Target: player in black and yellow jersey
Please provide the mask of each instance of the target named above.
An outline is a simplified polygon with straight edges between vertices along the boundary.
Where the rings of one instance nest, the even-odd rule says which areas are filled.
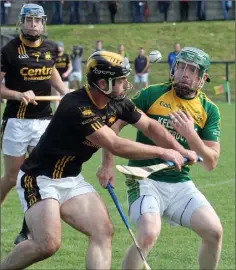
[[[159,157],[165,160],[172,160],[179,171],[183,162],[183,155],[189,157],[193,163],[196,158],[196,152],[186,150],[157,122],[152,120],[140,111],[136,107],[125,95],[131,84],[126,80],[130,72],[129,60],[118,54],[105,51],[97,51],[90,56],[87,63],[87,77],[88,85],[65,96],[62,100],[55,114],[39,142],[22,166],[17,178],[17,190],[22,204],[24,208],[26,221],[33,239],[19,243],[1,264],[1,269],[16,268],[25,268],[40,260],[47,258],[57,251],[60,245],[61,231],[60,218],[71,226],[89,237],[89,245],[86,258],[86,269],[111,269],[111,247],[113,228],[103,201],[96,192],[90,183],[86,182],[81,173],[83,163],[90,159],[95,152],[101,147],[108,149],[115,155],[126,158],[139,159],[147,159]],[[130,140],[121,138],[110,128],[119,119],[123,119],[141,130],[158,144],[162,144],[169,149],[137,143]],[[101,185],[105,187],[108,181],[102,181]]]
[[[64,52],[64,46],[63,42],[59,41],[57,43],[56,41],[58,52],[58,54],[56,59],[56,63],[55,65],[61,77],[63,82],[68,86],[69,86],[69,74],[70,74],[72,70],[72,66],[71,61],[69,54],[68,54]]]
[[[16,180],[19,169],[25,158],[26,153],[31,151],[36,145],[49,122],[49,120],[52,116],[52,111],[50,107],[50,102],[35,102],[35,96],[49,96],[51,93],[51,85],[61,94],[65,94],[70,91],[63,83],[55,67],[55,63],[57,55],[57,47],[55,43],[51,41],[41,39],[41,34],[45,31],[46,21],[47,18],[42,7],[38,5],[29,3],[24,5],[21,10],[18,23],[20,30],[20,35],[8,42],[1,50],[1,81],[5,78],[5,84],[1,84],[1,97],[7,99],[7,103],[3,116],[3,122],[1,127],[2,143],[2,152],[4,156],[4,175],[1,179],[1,202],[4,200],[7,194],[16,183]]]
[[[56,59],[55,67],[56,67],[60,75],[62,80],[67,87],[69,87],[69,74],[70,74],[72,70],[72,66],[71,61],[69,54],[68,54],[64,52],[64,46],[63,42],[59,41],[56,42],[57,46],[58,52]],[[52,94],[55,95],[59,95],[59,93],[52,88]],[[55,108],[57,108],[59,104],[59,101],[55,101]]]

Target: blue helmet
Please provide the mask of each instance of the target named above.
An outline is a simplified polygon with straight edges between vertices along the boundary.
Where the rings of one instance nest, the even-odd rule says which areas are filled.
[[[47,17],[45,14],[43,7],[37,4],[31,3],[27,3],[29,4],[24,4],[22,8],[21,7],[20,16],[21,19],[25,17],[25,16],[29,16],[42,17],[45,21]]]
[[[29,4],[24,4],[20,12],[18,24],[19,25],[21,26],[21,31],[23,38],[28,40],[31,41],[35,41],[39,39],[41,34],[40,32],[38,35],[30,35],[29,33],[25,33],[27,32],[27,29],[23,29],[23,26],[25,21],[25,17],[42,18],[43,32],[45,32],[46,26],[47,17],[45,14],[43,7],[37,4],[31,3],[27,3]]]

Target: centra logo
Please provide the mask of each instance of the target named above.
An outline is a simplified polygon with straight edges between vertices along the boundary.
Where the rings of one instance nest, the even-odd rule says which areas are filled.
[[[42,76],[42,75],[44,76],[51,75],[53,70],[53,67],[48,67],[44,66],[41,68],[31,68],[25,67],[21,68],[20,73],[23,76]]]
[[[171,105],[170,104],[163,101],[160,101],[160,106],[165,107],[171,109]]]

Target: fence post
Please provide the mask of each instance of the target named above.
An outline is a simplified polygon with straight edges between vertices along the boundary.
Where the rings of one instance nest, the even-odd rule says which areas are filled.
[[[228,92],[227,90],[226,94],[226,102],[231,103],[230,96],[229,81],[229,64],[228,62],[224,63],[226,64],[225,68],[226,76],[226,80]]]

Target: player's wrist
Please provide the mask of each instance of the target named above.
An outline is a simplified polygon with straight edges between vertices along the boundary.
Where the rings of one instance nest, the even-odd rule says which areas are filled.
[[[165,151],[165,149],[160,147],[156,147],[157,151],[157,158],[164,159]]]
[[[193,129],[191,130],[189,130],[186,134],[186,136],[184,136],[187,141],[187,142],[195,138],[197,137],[195,136],[198,136],[196,131]]]
[[[22,97],[22,93],[21,92],[13,91],[15,92],[14,95],[14,99],[20,101],[21,101]]]

